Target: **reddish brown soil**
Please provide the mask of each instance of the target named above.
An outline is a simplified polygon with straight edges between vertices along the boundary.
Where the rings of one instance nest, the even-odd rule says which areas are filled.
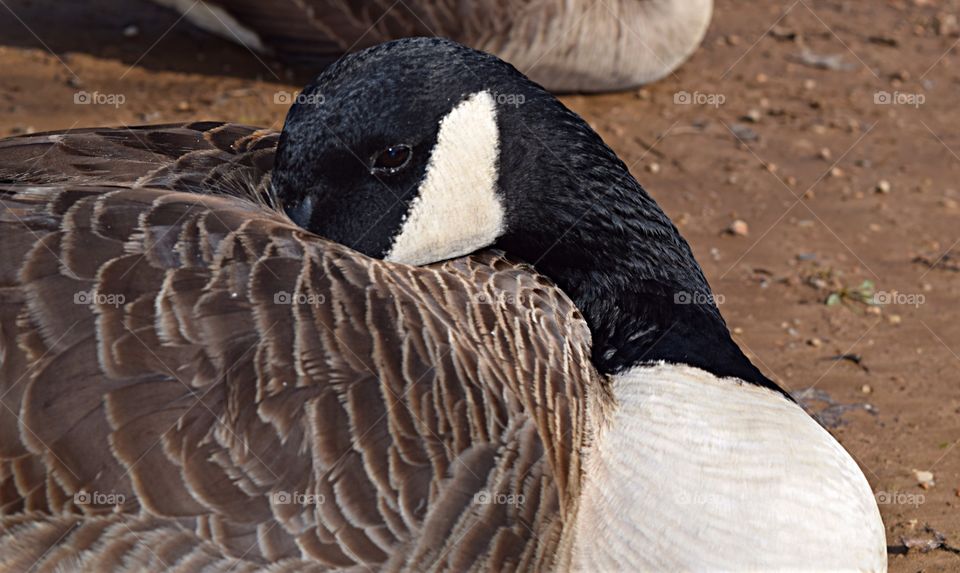
[[[958,1],[718,0],[716,17],[702,49],[676,74],[639,92],[563,98],[599,130],[671,215],[693,245],[722,303],[721,307],[742,346],[769,375],[794,392],[815,387],[837,403],[823,413],[835,434],[858,460],[881,500],[891,553],[891,571],[960,571],[960,332],[956,314],[960,283],[960,149],[956,37],[949,16],[958,10]],[[0,13],[0,136],[32,130],[206,119],[230,120],[280,128],[286,106],[275,102],[275,93],[294,90],[310,71],[294,72],[203,34],[143,0],[109,1],[6,0]],[[869,306],[857,301],[857,290],[866,280],[900,304]],[[120,106],[74,104],[77,90],[125,96]],[[877,105],[878,90],[906,98],[923,93],[922,105]],[[725,101],[719,106],[676,104],[678,91]],[[841,69],[819,69],[801,61],[804,55],[830,56]],[[946,545],[924,552],[903,545],[934,539],[941,532]],[[936,485],[922,490],[913,470],[933,471]],[[738,218],[749,224],[746,237],[723,232]],[[831,293],[841,294],[839,304],[825,305]],[[139,34],[126,38],[123,29],[137,25]],[[861,363],[831,357],[856,354]],[[877,192],[881,180],[889,183],[889,193]]]

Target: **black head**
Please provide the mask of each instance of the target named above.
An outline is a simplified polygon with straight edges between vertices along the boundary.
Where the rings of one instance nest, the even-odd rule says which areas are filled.
[[[279,145],[273,180],[275,192],[288,215],[300,226],[371,256],[418,265],[466,254],[495,243],[519,228],[529,235],[531,219],[549,224],[551,210],[563,215],[589,204],[580,195],[574,203],[556,185],[575,173],[583,159],[569,156],[593,145],[608,161],[617,159],[583,122],[559,103],[552,95],[494,56],[437,38],[412,38],[387,43],[347,56],[329,68],[299,95],[287,118]],[[558,237],[558,226],[546,226],[543,237]],[[586,137],[586,147],[573,141]]]
[[[273,180],[275,192],[288,215],[300,226],[373,257],[411,264],[423,264],[463,255],[492,245],[534,265],[568,293],[589,321],[594,338],[594,361],[602,371],[614,372],[644,361],[664,360],[692,364],[716,373],[767,383],[734,344],[710,296],[710,289],[689,247],[667,217],[630,174],[626,166],[581,118],[508,64],[491,55],[440,39],[415,38],[389,42],[343,58],[303,91],[289,113],[279,144]]]

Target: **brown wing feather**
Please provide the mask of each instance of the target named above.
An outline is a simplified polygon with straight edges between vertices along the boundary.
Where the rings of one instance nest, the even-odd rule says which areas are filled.
[[[219,193],[263,201],[268,191],[269,173],[273,166],[274,152],[280,133],[237,124],[218,122],[192,122],[194,123],[118,128],[89,128],[27,135],[0,140],[0,182],[46,184],[63,182],[73,185],[113,185],[163,188],[205,193]]]
[[[0,569],[13,571],[39,560],[39,569],[187,570],[210,569],[331,570],[362,566],[411,570],[510,569],[549,565],[579,485],[579,459],[570,453],[587,439],[586,392],[603,392],[589,361],[589,332],[573,305],[542,278],[491,253],[419,269],[375,261],[306,233],[264,206],[230,197],[191,194],[143,186],[157,176],[204,181],[218,165],[242,163],[256,152],[235,143],[268,136],[249,128],[180,126],[147,129],[149,141],[179,141],[162,152],[104,129],[0,142],[0,164],[21,166],[7,160],[44,140],[48,155],[33,156],[39,179],[70,173],[84,184],[0,185],[0,513]],[[101,158],[97,177],[76,175],[70,165],[97,163],[73,138],[98,138],[105,148],[135,158],[144,148],[156,161],[114,163]],[[207,173],[182,159],[199,152],[216,158]]]

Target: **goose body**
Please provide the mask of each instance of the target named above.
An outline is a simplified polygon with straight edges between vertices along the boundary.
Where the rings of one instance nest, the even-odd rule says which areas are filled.
[[[180,12],[197,26],[258,51],[274,51],[289,61],[326,62],[344,53],[405,36],[441,36],[498,55],[550,90],[562,91],[600,91],[624,89],[653,82],[667,75],[688,58],[699,45],[710,22],[714,0],[612,0],[598,3],[587,0],[416,0],[401,3],[363,0],[310,0],[294,2],[273,2],[260,0],[154,0]]]
[[[677,292],[710,292],[685,242],[615,156],[581,120],[502,61],[441,40],[403,40],[361,52],[328,69],[304,93],[324,104],[295,104],[281,134],[223,123],[61,132],[0,140],[0,338],[2,363],[0,567],[15,572],[39,560],[42,569],[181,570],[578,570],[885,571],[885,533],[869,484],[848,453],[738,351],[713,305],[679,305]],[[490,94],[506,88],[527,96],[523,118],[552,144],[544,149]]]

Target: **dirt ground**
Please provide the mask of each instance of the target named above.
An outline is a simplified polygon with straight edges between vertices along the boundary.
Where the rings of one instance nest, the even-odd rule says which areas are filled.
[[[717,0],[715,19],[701,50],[678,72],[646,89],[613,95],[564,97],[564,101],[590,121],[670,214],[693,245],[740,344],[768,375],[806,400],[860,463],[877,494],[888,532],[891,571],[960,571],[960,325],[955,316],[960,288],[960,125],[957,0],[918,0]],[[0,3],[0,135],[73,127],[219,119],[280,128],[287,107],[283,99],[309,77],[311,70],[292,70],[200,32],[144,0],[68,2],[60,0],[6,0]],[[99,94],[98,103],[74,103],[80,92]]]

